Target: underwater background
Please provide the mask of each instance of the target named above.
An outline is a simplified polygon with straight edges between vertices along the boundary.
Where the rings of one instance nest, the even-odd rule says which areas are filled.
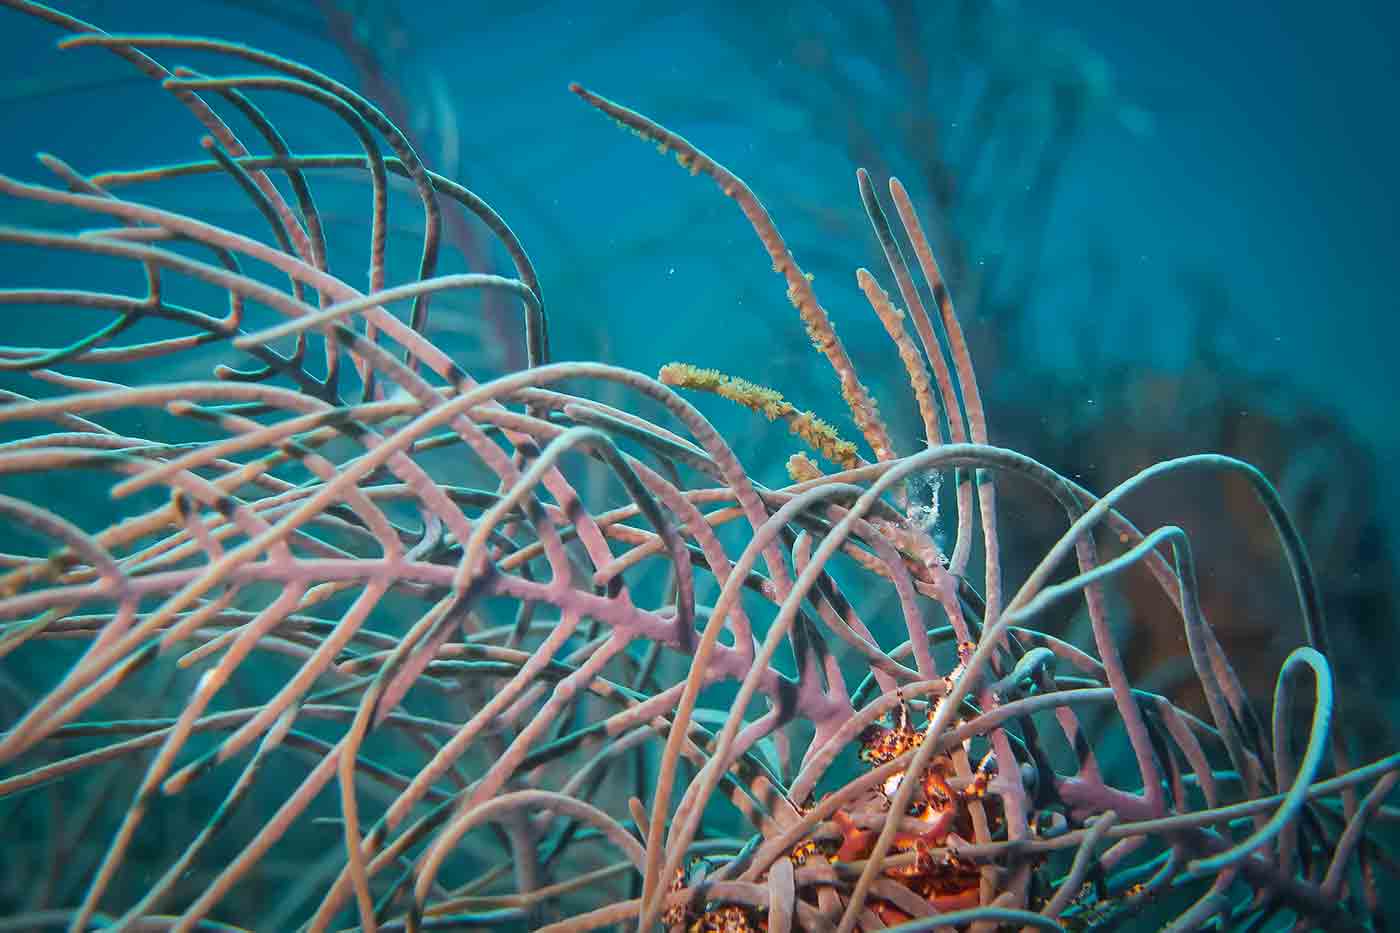
[[[1396,528],[1400,526],[1400,431],[1393,426],[1400,313],[1392,279],[1400,244],[1397,40],[1400,12],[1388,2],[1334,4],[1323,17],[1303,2],[1151,6],[1089,3],[767,4],[601,4],[102,2],[66,5],[111,29],[223,36],[295,57],[361,89],[413,132],[431,165],[477,190],[512,224],[540,270],[556,359],[599,359],[649,373],[676,359],[758,381],[849,427],[762,251],[735,207],[597,118],[565,89],[577,80],[675,128],[750,182],[822,292],[837,329],[879,396],[898,396],[904,383],[850,270],[879,260],[855,191],[854,168],[902,177],[926,217],[987,391],[992,442],[1027,451],[1092,489],[1104,489],[1162,457],[1213,450],[1256,463],[1280,488],[1308,536],[1340,638],[1355,649],[1348,675],[1393,699]],[[36,178],[32,150],[41,146],[88,172],[200,157],[199,132],[179,108],[98,48],[51,54],[53,29],[9,14],[0,41],[6,122],[35,141],[5,134],[0,171]],[[1214,482],[1163,488],[1160,513],[1180,520],[1202,547],[1207,606],[1234,654],[1247,645],[1259,660],[1261,692],[1298,635],[1264,527],[1225,530],[1240,490]],[[520,365],[515,316],[465,306],[437,317],[432,335],[478,375]],[[266,106],[302,151],[350,150],[354,139],[311,106],[271,96]],[[788,442],[722,401],[703,399],[706,414],[775,448],[747,451],[750,467],[778,479]],[[191,181],[170,202],[193,197],[251,215],[219,180]],[[885,411],[906,447],[920,436],[913,402]],[[342,239],[355,249],[363,226],[356,201],[340,213]],[[416,253],[412,223],[394,237],[406,264]],[[1166,643],[1149,648],[1143,667],[1178,649]],[[466,268],[457,250],[446,250],[445,268]],[[1023,506],[1009,489],[1006,521]]]
[[[770,385],[852,433],[828,371],[817,364],[778,277],[735,206],[584,107],[566,89],[573,80],[664,122],[749,182],[822,292],[826,307],[906,452],[920,443],[919,419],[881,331],[857,289],[851,269],[881,263],[855,188],[855,167],[903,179],[926,218],[979,367],[993,443],[1023,450],[1093,490],[1104,490],[1158,459],[1206,450],[1256,463],[1280,489],[1311,547],[1332,622],[1342,705],[1367,759],[1397,746],[1400,525],[1400,429],[1395,428],[1400,301],[1393,279],[1400,252],[1399,6],[1387,3],[1108,4],[1090,2],[776,3],[523,3],[74,0],[60,6],[113,31],[218,35],[300,59],[359,89],[411,130],[434,168],[471,186],[506,217],[534,259],[548,301],[554,358],[605,361],[648,373],[676,359]],[[200,130],[175,103],[99,48],[54,52],[55,29],[0,9],[0,173],[42,178],[32,153],[42,147],[87,172],[201,158]],[[1170,479],[1131,506],[1143,527],[1171,518],[1193,535],[1207,612],[1251,691],[1266,704],[1281,660],[1302,638],[1282,562],[1242,483]],[[517,312],[456,297],[439,305],[430,334],[479,378],[522,366]],[[1179,630],[1136,603],[1118,617],[1139,685],[1170,694],[1189,671]],[[1046,506],[1008,484],[999,508],[1010,545],[1007,576],[1021,576],[1062,529]],[[760,478],[780,484],[790,440],[716,398],[698,400]],[[355,143],[343,127],[300,101],[265,102],[297,151],[349,151]],[[153,199],[174,206],[199,198],[205,215],[235,228],[258,221],[224,179],[193,179]],[[52,280],[65,261],[7,247],[0,254],[0,286]],[[469,229],[444,252],[444,271],[507,267],[505,258]],[[363,251],[362,203],[325,194],[332,238]],[[51,344],[50,324],[31,318],[5,325],[3,344]],[[414,217],[393,233],[390,262],[411,270],[419,232]],[[0,224],[59,222],[59,213],[5,199]]]

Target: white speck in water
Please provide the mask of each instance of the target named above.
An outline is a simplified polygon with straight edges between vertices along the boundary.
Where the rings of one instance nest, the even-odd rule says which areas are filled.
[[[916,473],[909,476],[904,483],[907,498],[906,517],[914,526],[930,534],[934,533],[939,515],[939,493],[941,485],[941,474],[934,471],[926,473]]]

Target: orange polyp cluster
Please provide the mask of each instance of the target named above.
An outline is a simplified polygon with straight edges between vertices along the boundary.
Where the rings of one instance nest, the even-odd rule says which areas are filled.
[[[667,929],[671,930],[684,925],[687,911],[684,905],[673,905],[667,907],[663,912],[661,918]],[[668,890],[672,893],[680,891],[684,888],[686,879],[686,872],[684,868],[677,868]]]
[[[789,854],[789,858],[796,867],[801,867],[812,857],[819,854],[830,858],[831,853],[825,850],[814,840],[808,839],[798,844]]]
[[[949,753],[935,755],[919,776],[919,784],[908,805],[902,829],[895,837],[888,852],[890,856],[914,854],[913,860],[897,859],[883,868],[883,877],[907,888],[941,911],[975,907],[980,901],[980,872],[977,866],[945,851],[952,836],[972,837],[971,804],[986,799],[990,774],[980,767],[963,790],[956,789],[950,780],[956,767]],[[885,808],[908,773],[902,770],[888,776],[882,785],[863,801],[835,811],[831,817],[840,837],[802,840],[787,856],[799,868],[818,856],[836,864],[868,860],[879,836],[878,820],[870,815]],[[913,725],[909,707],[902,698],[890,715],[890,723],[874,722],[859,734],[858,759],[872,767],[882,766],[921,746],[925,732]],[[677,906],[664,915],[669,928],[694,933],[758,933],[767,929],[765,912],[740,905],[711,902],[698,917]],[[885,925],[904,922],[913,918],[888,901],[872,896],[869,906]],[[681,890],[687,882],[684,871],[678,873],[671,890]]]
[[[707,911],[687,928],[687,933],[760,933],[767,930],[767,922],[759,917],[759,912],[742,906],[730,904],[721,906]]]
[[[661,920],[669,931],[683,930],[687,933],[766,933],[768,926],[764,911],[742,905],[710,902],[698,916],[684,904],[677,904],[667,908],[662,914]],[[684,868],[678,869],[670,887],[671,893],[683,890],[688,881],[694,881],[692,871],[705,872],[706,861],[702,858],[694,858],[691,862],[691,872]]]
[[[921,745],[923,740],[923,732],[912,727],[908,707],[902,699],[894,711],[892,727],[886,727],[876,722],[865,728],[859,737],[860,747],[859,756],[860,760],[873,766],[882,765]]]
[[[976,866],[949,855],[934,859],[931,850],[945,847],[951,834],[971,835],[970,801],[984,797],[987,781],[987,772],[979,772],[965,791],[956,790],[948,781],[955,764],[948,754],[935,755],[919,777],[920,783],[906,814],[919,827],[896,835],[890,854],[915,853],[914,862],[887,867],[882,874],[917,893],[942,911],[974,906],[979,902],[980,875]],[[893,712],[891,726],[874,723],[861,733],[859,758],[871,766],[883,765],[922,745],[925,733],[912,725],[908,706],[901,700]],[[842,830],[843,840],[834,860],[857,861],[870,857],[879,834],[875,829],[860,829],[846,811],[837,811],[832,818]],[[888,903],[875,898],[871,906],[884,923],[902,922],[913,918]],[[888,777],[880,790],[887,802],[908,775],[903,770]]]

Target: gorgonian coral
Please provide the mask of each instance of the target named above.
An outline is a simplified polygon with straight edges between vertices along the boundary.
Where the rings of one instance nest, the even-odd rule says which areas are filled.
[[[830,363],[865,450],[765,386],[684,365],[658,379],[599,363],[550,361],[543,292],[520,240],[480,196],[425,167],[405,134],[353,89],[296,62],[229,42],[162,35],[115,35],[34,2],[0,1],[68,32],[61,48],[107,50],[173,95],[205,133],[206,160],[90,173],[41,155],[58,185],[0,177],[9,203],[41,203],[72,223],[0,229],[6,247],[47,258],[23,275],[63,272],[63,283],[0,290],[8,315],[59,336],[102,315],[96,328],[38,347],[6,346],[0,509],[16,540],[0,578],[0,803],[8,819],[3,928],[502,929],[826,930],[1224,928],[1374,929],[1388,858],[1371,828],[1400,774],[1400,756],[1353,768],[1334,728],[1325,625],[1306,551],[1273,489],[1259,472],[1229,457],[1202,454],[1154,465],[1098,497],[1028,456],[994,446],[952,303],[906,190],[890,180],[897,233],[870,176],[858,173],[859,191],[904,309],[863,269],[856,276],[905,368],[927,437],[918,453],[899,453],[813,289],[756,195],[737,177],[677,134],[576,85],[577,95],[718,184],[750,220],[817,349]],[[1187,470],[1240,474],[1277,530],[1308,636],[1280,672],[1270,726],[1253,710],[1197,603],[1190,545],[1178,527],[1139,531],[1119,507],[1132,490]],[[1107,616],[1114,576],[1149,573],[1178,612],[1209,715],[1204,719],[1128,682]],[[488,289],[520,304],[529,367],[481,382],[435,343],[432,306]],[[830,463],[795,453],[790,486],[761,485],[723,435],[670,384],[724,394],[778,421]],[[1064,508],[1067,530],[1014,590],[1002,578],[995,492],[999,481],[1030,482]],[[514,262],[514,276],[437,271],[443,212],[462,210],[486,227]],[[353,154],[298,154],[259,102],[287,95],[342,122],[360,148]],[[368,182],[368,251],[326,220],[324,190]],[[238,194],[252,219],[213,221],[204,198],[175,211],[163,192],[217,181]],[[395,276],[387,218],[415,205],[422,231],[412,275]],[[1076,606],[1088,618],[1089,644],[1059,639],[1042,624],[1054,606]],[[931,535],[940,475],[953,478],[952,548],[945,554]],[[160,61],[186,53],[230,70],[223,78]],[[1297,722],[1291,694],[1301,674],[1313,699],[1310,721]],[[109,262],[143,276],[144,292],[122,290]],[[368,282],[343,271],[368,255]]]

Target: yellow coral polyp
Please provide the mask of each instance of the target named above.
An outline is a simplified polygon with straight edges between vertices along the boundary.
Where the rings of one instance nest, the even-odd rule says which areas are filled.
[[[770,420],[784,420],[790,430],[829,460],[847,469],[853,468],[861,463],[856,445],[842,438],[833,426],[808,411],[800,411],[775,390],[743,379],[729,376],[716,370],[697,367],[687,363],[673,362],[662,367],[657,378],[668,386],[711,392],[762,414]]]
[[[809,482],[820,478],[823,474],[815,462],[805,454],[799,452],[790,456],[786,463],[786,469],[789,476],[795,483]]]

